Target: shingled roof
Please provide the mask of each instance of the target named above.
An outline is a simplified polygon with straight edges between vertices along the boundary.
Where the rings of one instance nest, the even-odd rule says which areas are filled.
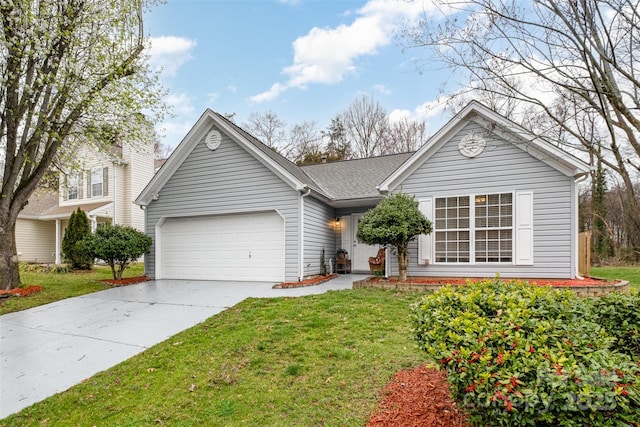
[[[19,218],[38,219],[45,219],[66,218],[70,216],[72,212],[80,208],[87,213],[89,213],[97,209],[104,207],[113,202],[107,201],[59,206],[59,199],[57,191],[45,190],[37,190],[29,199],[27,204],[23,210],[19,213]]]
[[[330,198],[336,201],[380,197],[377,187],[414,153],[398,154],[367,158],[302,166],[301,169],[317,183]]]

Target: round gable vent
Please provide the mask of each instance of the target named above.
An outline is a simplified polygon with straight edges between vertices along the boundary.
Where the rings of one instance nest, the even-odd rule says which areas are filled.
[[[211,150],[215,150],[220,146],[221,142],[221,135],[219,131],[214,129],[207,134],[206,139],[206,143],[207,147]]]

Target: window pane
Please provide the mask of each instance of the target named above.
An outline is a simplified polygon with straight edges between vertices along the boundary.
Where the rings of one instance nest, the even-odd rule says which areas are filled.
[[[91,187],[92,197],[102,196],[103,182],[103,169],[94,169],[91,174]]]

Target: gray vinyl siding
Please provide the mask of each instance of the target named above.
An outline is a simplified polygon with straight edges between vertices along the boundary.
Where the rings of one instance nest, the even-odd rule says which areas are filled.
[[[298,279],[298,227],[299,193],[276,175],[248,152],[221,132],[222,140],[220,147],[214,151],[208,150],[203,137],[158,194],[158,200],[151,202],[146,209],[146,232],[153,240],[151,251],[145,258],[146,274],[155,277],[156,225],[162,217],[178,217],[276,210],[284,218],[285,230],[285,280],[292,281]]]
[[[325,249],[325,261],[327,268],[330,272],[329,259],[333,257],[337,249],[335,246],[336,238],[335,213],[331,207],[316,199],[307,196],[304,200],[305,213],[304,218],[304,275],[306,276],[320,273],[320,261],[322,249]]]
[[[443,264],[433,263],[427,266],[418,265],[417,255],[418,251],[416,240],[410,245],[408,275],[443,276],[491,277],[498,273],[503,277],[538,278],[572,278],[572,227],[576,226],[572,223],[573,180],[514,145],[480,129],[472,122],[443,146],[429,159],[402,182],[398,188],[419,198],[524,191],[533,191],[534,237],[534,265],[527,266],[508,264]],[[487,142],[485,150],[478,156],[472,159],[462,156],[458,150],[459,139],[472,129],[481,132]],[[397,260],[392,257],[392,274],[397,274]]]

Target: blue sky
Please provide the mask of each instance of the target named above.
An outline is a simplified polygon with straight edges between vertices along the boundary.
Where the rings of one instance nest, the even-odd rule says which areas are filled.
[[[351,101],[364,94],[376,100],[394,117],[408,116],[427,121],[427,132],[434,133],[445,121],[438,108],[427,109],[436,99],[444,84],[451,85],[449,72],[428,70],[418,74],[411,55],[427,56],[426,52],[418,50],[403,52],[396,36],[406,22],[413,22],[425,14],[430,15],[433,7],[430,2],[398,0],[168,0],[166,4],[155,6],[146,16],[146,30],[152,38],[152,67],[162,69],[161,81],[169,93],[167,99],[175,114],[157,127],[164,143],[176,146],[207,107],[221,113],[236,113],[235,123],[245,124],[251,113],[274,112],[288,125],[315,120],[319,129],[325,129],[336,114],[344,110]]]

